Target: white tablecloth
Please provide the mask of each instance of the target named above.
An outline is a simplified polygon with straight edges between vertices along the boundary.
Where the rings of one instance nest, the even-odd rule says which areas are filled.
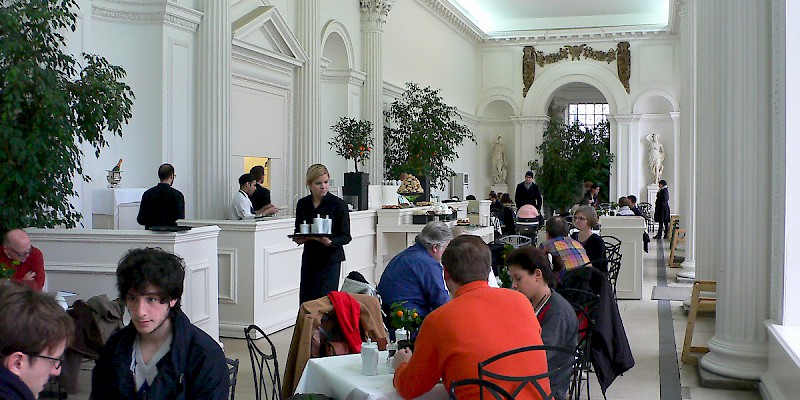
[[[387,362],[388,352],[381,351],[378,372],[378,376],[365,376],[361,374],[361,355],[357,354],[320,358],[313,358],[308,361],[294,393],[319,393],[336,399],[351,400],[398,400],[402,399],[393,386],[393,371]],[[439,383],[429,392],[418,399],[432,400],[447,399],[448,397],[443,384]]]

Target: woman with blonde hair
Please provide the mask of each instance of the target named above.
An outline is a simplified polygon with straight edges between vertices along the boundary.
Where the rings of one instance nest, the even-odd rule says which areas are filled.
[[[572,239],[579,241],[583,246],[589,259],[593,261],[593,265],[602,271],[607,272],[607,267],[605,262],[594,262],[595,260],[605,260],[605,244],[602,238],[597,234],[592,232],[592,228],[596,226],[598,222],[597,214],[594,207],[586,205],[578,208],[573,218],[573,222],[578,231],[571,235]]]
[[[326,167],[321,164],[314,164],[308,168],[306,175],[306,184],[310,191],[309,195],[300,199],[297,204],[295,222],[295,232],[300,232],[300,224],[312,222],[317,216],[331,218],[331,234],[314,236],[295,236],[293,240],[297,243],[304,245],[301,267],[300,295],[300,303],[326,296],[331,291],[337,290],[341,266],[341,262],[345,260],[345,255],[343,247],[351,241],[348,205],[341,199],[329,192],[330,175]]]

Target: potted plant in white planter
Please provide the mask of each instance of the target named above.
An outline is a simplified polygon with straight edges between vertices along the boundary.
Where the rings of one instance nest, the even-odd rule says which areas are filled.
[[[344,196],[356,196],[357,210],[364,210],[368,208],[368,198],[367,193],[369,182],[369,174],[358,170],[358,166],[368,160],[373,146],[372,123],[365,120],[358,120],[342,116],[337,123],[330,128],[337,134],[328,143],[338,154],[346,159],[354,161],[355,172],[348,172],[344,174]]]

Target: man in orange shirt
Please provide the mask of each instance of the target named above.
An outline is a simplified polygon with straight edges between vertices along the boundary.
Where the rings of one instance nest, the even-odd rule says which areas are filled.
[[[395,370],[394,385],[399,394],[406,399],[416,398],[432,389],[441,379],[448,390],[452,381],[478,377],[478,363],[500,353],[525,346],[542,345],[541,328],[529,300],[521,293],[506,289],[490,288],[487,283],[491,254],[487,245],[478,236],[462,235],[453,240],[443,254],[444,278],[453,299],[430,313],[424,320],[416,340],[414,355],[406,349],[397,352],[394,361]],[[546,352],[520,353],[519,358],[511,357],[502,362],[493,363],[492,371],[511,376],[532,376],[548,372]],[[479,398],[479,390],[475,387],[458,388],[458,399]],[[529,385],[515,398],[520,399],[539,399],[540,395]],[[496,382],[509,392],[513,392],[517,384],[506,382]],[[549,394],[549,382],[544,380],[539,382]]]

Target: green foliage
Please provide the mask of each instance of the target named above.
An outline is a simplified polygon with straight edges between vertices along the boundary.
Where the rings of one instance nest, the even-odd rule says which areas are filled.
[[[12,260],[10,265],[6,265],[6,263],[0,263],[0,279],[10,279],[16,272],[16,268],[22,263],[16,260]]]
[[[391,324],[394,329],[398,329],[403,328],[410,333],[418,330],[422,323],[423,319],[418,313],[416,309],[409,309],[403,306],[407,301],[400,302],[394,302],[391,306]]]
[[[385,173],[387,179],[398,177],[402,171],[418,176],[431,176],[431,186],[444,189],[446,180],[456,172],[448,165],[458,158],[457,148],[467,139],[475,143],[474,135],[467,126],[459,124],[455,118],[460,118],[455,107],[445,104],[439,93],[440,89],[434,90],[429,87],[421,88],[413,83],[407,83],[403,96],[392,103],[385,115],[389,122],[384,128],[384,151]]]
[[[501,253],[503,262],[502,263],[503,266],[500,270],[500,275],[499,277],[501,282],[500,287],[512,289],[512,276],[511,278],[508,265],[506,265],[505,260],[507,256],[514,248],[511,244],[505,244]]]
[[[598,125],[593,129],[588,129],[576,122],[566,126],[562,121],[554,119],[550,121],[544,134],[543,143],[536,148],[541,160],[530,161],[529,166],[535,173],[537,183],[541,189],[545,204],[550,210],[564,210],[579,201],[583,194],[583,181],[591,181],[601,185],[601,196],[607,198],[610,175],[610,167],[614,160],[614,155],[610,153],[610,127],[608,121]]]
[[[75,0],[27,0],[1,3],[0,10],[0,171],[0,228],[74,226],[81,216],[68,201],[76,194],[72,179],[79,176],[87,182],[91,178],[83,173],[81,161],[83,155],[81,147],[85,143],[93,147],[97,158],[102,147],[107,146],[104,133],[122,136],[122,127],[130,119],[133,94],[129,86],[122,82],[125,72],[121,67],[111,65],[102,57],[83,53],[80,63],[72,56],[62,52],[67,43],[61,32],[76,30],[76,14],[70,10],[78,8]]]
[[[355,172],[358,172],[358,165],[369,159],[372,148],[374,144],[372,134],[372,123],[365,120],[357,120],[345,117],[341,117],[337,123],[330,128],[337,134],[328,143],[331,147],[331,149],[335,149],[337,154],[343,157],[347,160],[353,159],[355,166]]]

